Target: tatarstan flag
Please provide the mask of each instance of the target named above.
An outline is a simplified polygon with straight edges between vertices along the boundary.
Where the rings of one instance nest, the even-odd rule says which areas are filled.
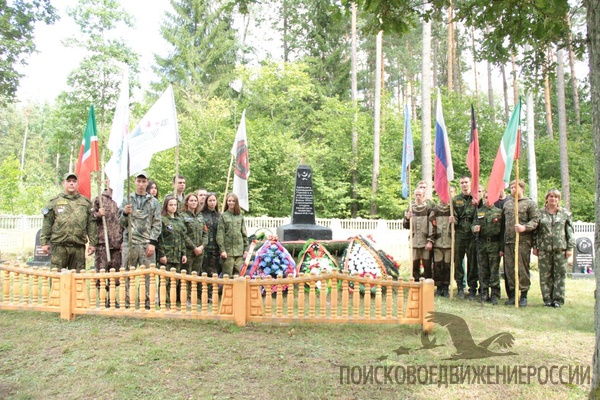
[[[514,160],[518,159],[520,143],[520,121],[521,101],[520,99],[514,110],[507,127],[504,133],[493,165],[487,187],[488,197],[488,203],[493,205],[499,198],[500,192],[506,188],[510,182],[511,173]]]
[[[80,149],[77,166],[75,171],[79,178],[79,192],[88,198],[91,198],[91,171],[99,171],[98,141],[95,117],[93,104],[90,108],[88,119]]]
[[[476,201],[479,201],[478,189],[479,187],[480,159],[480,151],[479,146],[478,133],[473,105],[471,105],[471,134],[470,143],[467,156],[467,166],[471,174],[471,194]]]

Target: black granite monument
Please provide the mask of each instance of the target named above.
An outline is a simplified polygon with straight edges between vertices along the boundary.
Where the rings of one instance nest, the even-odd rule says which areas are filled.
[[[580,237],[576,239],[575,244],[572,273],[570,275],[574,278],[590,278],[594,276],[593,265],[594,261],[593,246],[593,241],[587,237]]]
[[[281,226],[277,228],[277,235],[281,241],[285,241],[306,240],[311,238],[317,240],[332,240],[332,229],[322,226],[316,224],[314,204],[314,196],[312,184],[312,172],[310,166],[306,165],[301,165],[297,168],[296,175],[295,188],[292,209],[292,219],[291,224]]]
[[[51,256],[42,250],[41,241],[41,229],[36,233],[35,244],[35,249],[34,256],[33,260],[27,262],[27,265],[32,266],[49,266],[51,262]]]

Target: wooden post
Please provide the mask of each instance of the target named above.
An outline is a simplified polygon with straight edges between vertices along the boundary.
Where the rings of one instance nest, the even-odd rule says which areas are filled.
[[[247,322],[247,317],[250,311],[250,300],[249,296],[248,283],[245,277],[238,277],[233,280],[233,314],[234,320],[237,326],[245,326]]]
[[[64,269],[60,275],[60,316],[62,319],[73,320],[74,318],[74,314],[73,312],[75,304],[74,305],[75,300],[74,291],[75,286],[74,277],[74,270],[70,270]]]
[[[434,326],[434,321],[428,322],[427,323],[426,318],[429,313],[434,311],[434,290],[435,288],[433,279],[427,279],[421,282],[421,313],[423,332],[428,333],[432,333]]]

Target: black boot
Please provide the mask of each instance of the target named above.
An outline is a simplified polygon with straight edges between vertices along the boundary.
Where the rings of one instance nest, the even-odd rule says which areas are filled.
[[[481,289],[481,300],[479,300],[483,303],[484,302],[489,302],[490,298],[489,293],[489,288],[484,288],[486,289]]]
[[[413,260],[413,275],[415,282],[418,282],[421,276],[420,273],[420,265],[421,261],[419,260]]]
[[[443,289],[442,286],[444,286],[440,284],[439,286],[438,284],[435,294],[435,296],[438,297],[442,296]]]
[[[449,298],[449,285],[443,285],[442,292],[442,297],[447,298]]]
[[[519,300],[519,307],[527,307],[527,291],[521,291],[521,294]]]
[[[465,295],[463,287],[459,286],[458,285],[457,298],[462,299],[466,298],[465,297]]]
[[[498,304],[499,294],[499,288],[492,288],[491,300],[491,304],[493,305],[497,305]]]

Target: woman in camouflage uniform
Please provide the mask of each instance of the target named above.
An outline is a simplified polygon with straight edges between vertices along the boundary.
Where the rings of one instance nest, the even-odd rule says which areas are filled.
[[[205,203],[201,210],[207,232],[207,243],[205,246],[202,272],[210,276],[221,273],[221,261],[219,249],[216,241],[218,221],[219,221],[221,214],[218,210],[218,199],[214,193],[209,193],[206,198]]]
[[[167,272],[173,268],[180,273],[182,264],[186,264],[187,260],[185,252],[185,227],[183,221],[179,216],[177,211],[178,203],[177,199],[172,196],[167,196],[164,201],[161,214],[162,228],[158,241],[157,252],[160,264],[166,266]],[[170,283],[170,279],[166,278],[167,292],[167,302],[169,302]],[[179,294],[180,281],[178,282],[177,289],[177,293]]]
[[[208,242],[208,236],[206,230],[203,216],[200,212],[198,195],[191,193],[185,196],[181,213],[186,230],[186,245],[187,265],[188,273],[196,272],[200,276],[202,272],[202,265],[204,253],[204,249]],[[201,299],[201,285],[198,284],[197,298]],[[191,297],[190,285],[188,285],[188,301]]]
[[[240,273],[242,265],[247,254],[248,240],[243,216],[241,213],[238,196],[230,192],[226,199],[227,209],[220,217],[217,230],[217,236],[216,240],[221,253],[221,257],[224,261],[222,267],[224,275],[232,276]]]
[[[559,206],[561,194],[557,189],[550,189],[545,196],[545,207],[540,209],[540,221],[533,237],[533,254],[538,256],[538,262],[541,290],[545,306],[558,308],[564,305],[565,281],[568,258],[571,256],[574,245],[574,233],[571,213]]]

